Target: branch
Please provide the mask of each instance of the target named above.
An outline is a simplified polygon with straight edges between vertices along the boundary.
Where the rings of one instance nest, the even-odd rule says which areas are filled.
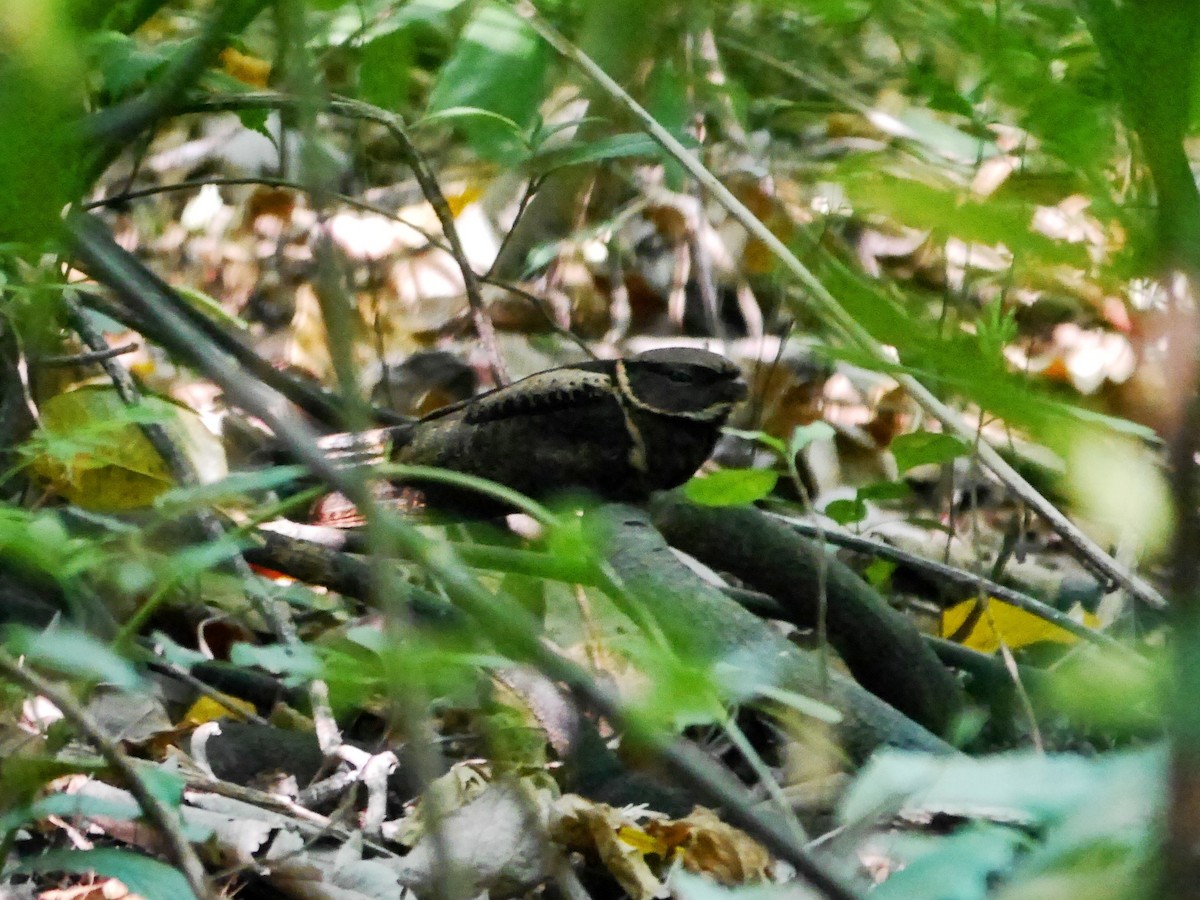
[[[1091,628],[1041,600],[983,576],[919,556],[881,541],[829,528],[812,525],[792,518],[770,514],[774,518],[801,535],[834,544],[872,557],[890,560],[913,571],[922,573],[940,582],[947,582],[976,596],[982,593],[1043,619],[1081,639],[1127,656],[1135,656],[1129,647],[1105,633]]]
[[[752,588],[776,598],[783,610],[781,618],[803,628],[816,627],[822,586],[827,599],[826,617],[828,640],[862,686],[936,733],[946,734],[963,708],[960,684],[923,641],[910,619],[892,608],[848,567],[828,555],[821,544],[801,536],[752,507],[732,508],[703,507],[689,502],[675,492],[655,496],[650,507],[653,520],[668,542],[717,570],[730,573]],[[822,585],[817,567],[824,566]]]

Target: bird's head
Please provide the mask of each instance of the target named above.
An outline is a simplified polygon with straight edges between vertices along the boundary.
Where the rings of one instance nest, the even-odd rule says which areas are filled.
[[[636,408],[653,413],[721,426],[735,405],[747,396],[747,387],[737,366],[724,357],[707,351],[687,348],[663,348],[645,352],[619,362],[617,369],[618,385],[626,402]]]

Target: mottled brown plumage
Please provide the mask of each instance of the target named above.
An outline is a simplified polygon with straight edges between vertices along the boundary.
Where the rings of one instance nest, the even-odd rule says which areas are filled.
[[[587,362],[549,370],[432,413],[394,436],[392,457],[395,462],[438,467],[491,479],[539,500],[569,491],[586,491],[607,500],[642,500],[655,490],[671,488],[687,480],[711,453],[731,409],[747,394],[737,366],[717,354],[692,349],[670,348],[650,351],[626,359]],[[462,510],[478,506],[478,497],[438,485],[418,484],[429,506]]]

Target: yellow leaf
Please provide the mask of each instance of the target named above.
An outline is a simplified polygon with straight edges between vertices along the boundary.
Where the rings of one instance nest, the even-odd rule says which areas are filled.
[[[189,709],[180,724],[186,727],[193,727],[209,722],[229,717],[233,713],[243,713],[254,714],[256,710],[253,704],[245,700],[220,693],[220,700],[205,696],[200,697]]]
[[[989,598],[985,609],[976,614],[977,599],[963,601],[944,611],[941,618],[940,637],[947,638],[955,636],[971,618],[973,623],[965,637],[957,638],[962,645],[987,653],[995,653],[1003,643],[1011,649],[1015,649],[1043,642],[1070,644],[1077,642],[1078,638],[1066,630],[1034,614],[993,598]],[[1084,623],[1093,626],[1098,623],[1094,615],[1084,613]]]
[[[653,900],[664,895],[664,885],[651,869],[646,853],[658,851],[642,847],[646,842],[646,834],[624,811],[574,795],[566,795],[557,801],[552,833],[555,839],[566,846],[598,857],[601,863],[613,876],[632,900]]]
[[[617,830],[617,836],[621,841],[644,854],[657,854],[664,857],[669,849],[664,842],[651,836],[642,830],[631,826],[620,826]]]
[[[479,199],[483,194],[483,188],[481,184],[472,182],[464,186],[459,190],[446,195],[447,204],[450,208],[452,216],[456,217],[468,206]]]
[[[112,512],[148,506],[174,483],[166,465],[136,422],[131,420],[131,413],[111,386],[86,386],[50,398],[41,407],[42,427],[32,453],[31,468],[52,490],[80,507],[103,512]],[[202,483],[214,482],[228,473],[222,445],[193,411],[169,400],[151,396],[144,398],[141,411],[150,413],[191,463]]]
[[[237,80],[254,87],[265,89],[268,85],[269,78],[271,71],[271,63],[256,57],[244,54],[233,48],[226,48],[221,53],[219,58],[225,72]]]

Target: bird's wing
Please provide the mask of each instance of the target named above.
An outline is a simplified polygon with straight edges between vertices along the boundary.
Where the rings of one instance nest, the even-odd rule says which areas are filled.
[[[613,388],[610,376],[604,372],[568,367],[537,373],[507,387],[479,396],[464,404],[466,408],[465,422],[475,424],[517,416],[552,412],[557,410],[576,408],[611,398]]]

